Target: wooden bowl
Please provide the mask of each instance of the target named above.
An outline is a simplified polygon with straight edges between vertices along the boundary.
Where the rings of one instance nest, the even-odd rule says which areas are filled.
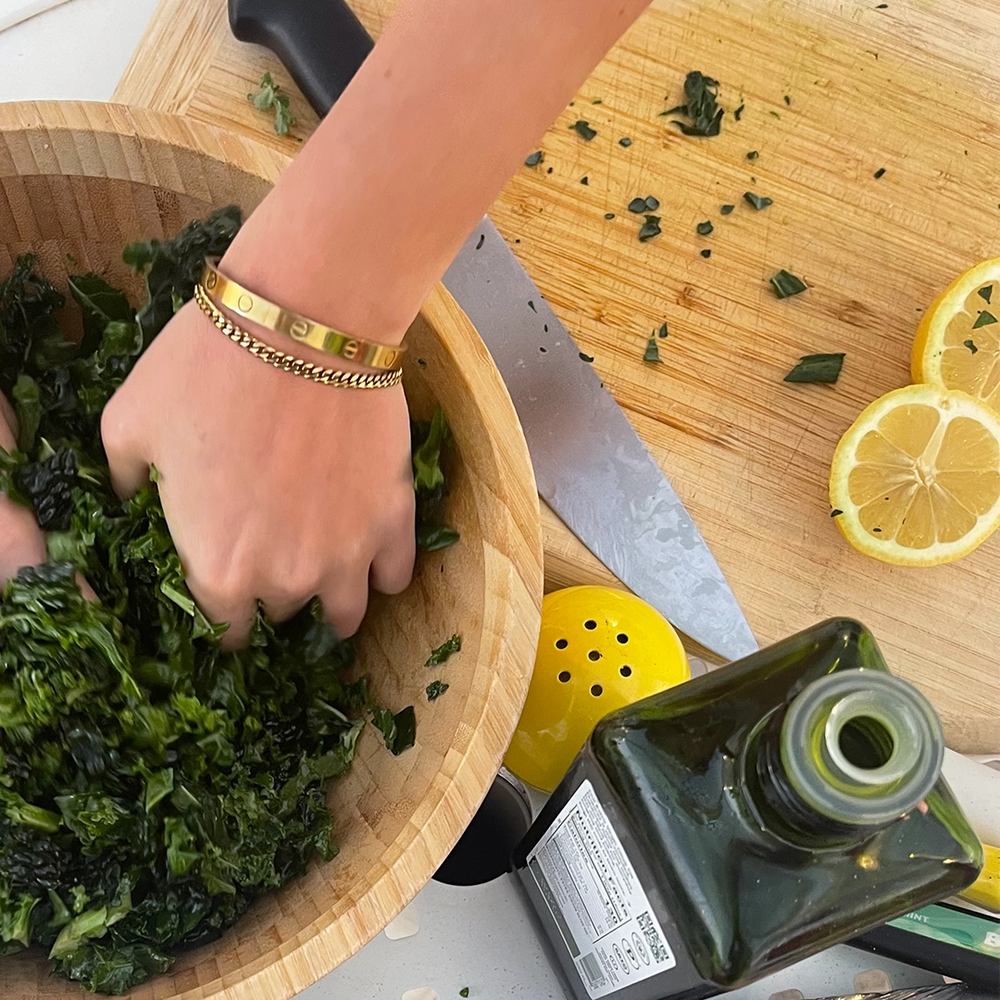
[[[363,736],[350,774],[332,786],[330,797],[340,854],[332,863],[314,863],[305,877],[264,899],[219,941],[181,956],[171,970],[133,991],[134,1000],[286,1000],[344,961],[383,928],[432,876],[471,819],[496,773],[517,721],[534,660],[542,591],[541,545],[537,496],[524,440],[509,397],[481,341],[451,298],[440,288],[431,295],[411,332],[405,383],[412,411],[426,416],[435,399],[443,406],[455,436],[448,518],[461,532],[461,541],[448,551],[421,556],[413,584],[401,597],[374,599],[359,641],[359,661],[381,701],[398,709],[412,702],[418,715],[417,745],[397,758],[389,754],[372,726]],[[263,197],[287,160],[279,152],[187,120],[113,105],[55,103],[0,105],[0,274],[5,274],[18,253],[35,252],[45,273],[58,283],[73,271],[97,270],[138,294],[139,286],[119,257],[129,239],[170,236],[188,220],[229,202],[250,210]],[[13,1000],[82,996],[77,986],[50,976],[43,955],[33,953],[0,959],[0,996]],[[430,705],[425,697],[427,653],[455,631],[462,635],[463,649],[442,674],[451,686],[445,696]]]

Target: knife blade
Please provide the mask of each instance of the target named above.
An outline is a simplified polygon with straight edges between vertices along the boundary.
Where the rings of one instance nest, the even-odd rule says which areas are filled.
[[[470,318],[490,352],[508,388],[524,432],[541,496],[591,552],[625,585],[656,608],[685,634],[726,659],[737,659],[759,648],[735,597],[714,557],[674,489],[622,411],[489,218],[483,218],[443,277],[444,285]],[[277,55],[318,115],[325,115],[372,49],[372,41],[344,0],[302,0],[280,3],[269,0],[228,0],[231,27],[237,39],[264,45]]]

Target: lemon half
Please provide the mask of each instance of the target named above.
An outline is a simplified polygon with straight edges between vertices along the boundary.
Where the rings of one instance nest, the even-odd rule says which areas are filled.
[[[971,394],[921,383],[887,393],[867,407],[839,441],[831,466],[830,499],[841,531],[855,548],[883,561],[900,565],[929,566],[956,560],[983,542],[1000,524],[1000,416]]]
[[[914,343],[911,364],[914,381],[930,383],[967,392],[1000,413],[1000,257],[983,262],[968,270],[952,283],[927,311],[919,327]]]

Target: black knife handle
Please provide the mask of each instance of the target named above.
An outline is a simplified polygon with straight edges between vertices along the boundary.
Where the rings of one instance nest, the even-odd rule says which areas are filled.
[[[263,45],[275,53],[317,114],[324,116],[340,96],[373,47],[373,42],[356,16],[344,0],[228,0],[229,19],[232,31],[238,40]]]

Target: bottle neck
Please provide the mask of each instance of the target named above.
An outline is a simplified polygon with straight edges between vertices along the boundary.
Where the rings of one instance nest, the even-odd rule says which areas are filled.
[[[940,724],[931,705],[913,686],[887,673],[868,670],[847,670],[830,674],[805,686],[788,705],[773,713],[748,747],[747,772],[748,786],[764,821],[784,838],[820,846],[860,840],[916,808],[938,780],[945,750]]]

